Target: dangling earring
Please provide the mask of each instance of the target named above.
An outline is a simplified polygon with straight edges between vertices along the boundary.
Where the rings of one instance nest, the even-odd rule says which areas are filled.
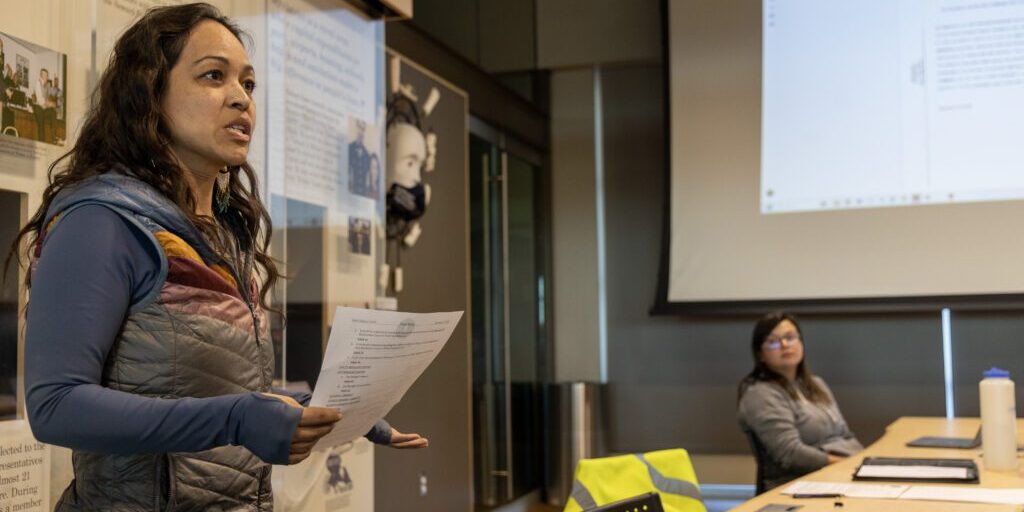
[[[226,212],[229,204],[230,194],[230,181],[231,175],[227,167],[219,171],[219,174],[216,179],[217,184],[217,188],[215,196],[217,211],[222,214]]]

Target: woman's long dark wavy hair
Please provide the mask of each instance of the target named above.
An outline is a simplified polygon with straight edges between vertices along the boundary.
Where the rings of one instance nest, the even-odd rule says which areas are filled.
[[[43,194],[41,206],[17,236],[5,263],[6,269],[13,255],[21,263],[19,247],[23,239],[28,238],[28,255],[32,253],[42,241],[46,212],[57,194],[87,179],[105,173],[126,171],[155,188],[180,208],[185,216],[215,244],[216,221],[194,214],[197,201],[181,167],[169,148],[170,130],[162,104],[171,70],[178,60],[193,29],[204,20],[215,21],[229,30],[245,45],[243,38],[251,42],[251,38],[216,8],[204,2],[151,9],[118,39],[108,64],[93,95],[76,144],[49,166],[49,184]],[[215,211],[218,220],[232,231],[241,250],[252,252],[258,273],[264,276],[259,301],[264,308],[268,307],[267,296],[280,275],[269,253],[271,219],[259,196],[256,175],[247,162],[237,168],[246,179],[231,179],[229,207],[223,212]],[[31,276],[26,272],[26,284],[31,287]]]
[[[782,312],[775,312],[762,317],[754,327],[751,343],[751,349],[755,364],[753,369],[740,383],[737,399],[741,399],[747,388],[757,382],[770,382],[782,387],[793,400],[798,400],[797,392],[793,387],[789,386],[785,377],[769,368],[760,357],[761,350],[765,341],[773,330],[784,321],[789,321],[794,325],[803,344],[803,336],[799,324],[793,315]],[[803,395],[812,402],[824,404],[828,404],[830,400],[826,392],[815,382],[806,362],[806,349],[803,358],[798,366],[796,384]]]

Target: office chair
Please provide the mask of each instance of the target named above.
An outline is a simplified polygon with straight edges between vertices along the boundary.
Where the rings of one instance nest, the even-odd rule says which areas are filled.
[[[765,462],[768,456],[766,450],[757,437],[755,433],[744,426],[741,426],[744,433],[746,435],[752,451],[755,457],[757,467],[756,478],[756,494],[759,495],[766,491],[764,470],[765,466]]]
[[[664,512],[662,504],[659,496],[655,491],[604,505],[596,508],[588,509],[583,512]]]

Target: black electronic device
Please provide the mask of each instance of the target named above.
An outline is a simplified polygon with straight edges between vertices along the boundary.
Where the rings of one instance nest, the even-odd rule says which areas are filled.
[[[754,512],[793,512],[797,511],[803,507],[802,505],[778,504],[768,504]]]
[[[636,511],[651,512],[664,512],[660,497],[655,491],[648,493],[607,504],[599,507],[585,510],[585,512],[632,512]]]
[[[980,426],[974,438],[939,437],[931,436],[920,437],[906,443],[907,447],[932,448],[967,449],[973,449],[981,446],[981,429]]]

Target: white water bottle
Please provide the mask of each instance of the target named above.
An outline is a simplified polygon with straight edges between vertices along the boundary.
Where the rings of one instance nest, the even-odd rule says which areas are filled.
[[[1009,371],[993,368],[983,373],[984,377],[980,384],[980,404],[982,424],[982,442],[984,466],[988,470],[1017,470],[1017,441],[1014,383],[1009,378]]]

